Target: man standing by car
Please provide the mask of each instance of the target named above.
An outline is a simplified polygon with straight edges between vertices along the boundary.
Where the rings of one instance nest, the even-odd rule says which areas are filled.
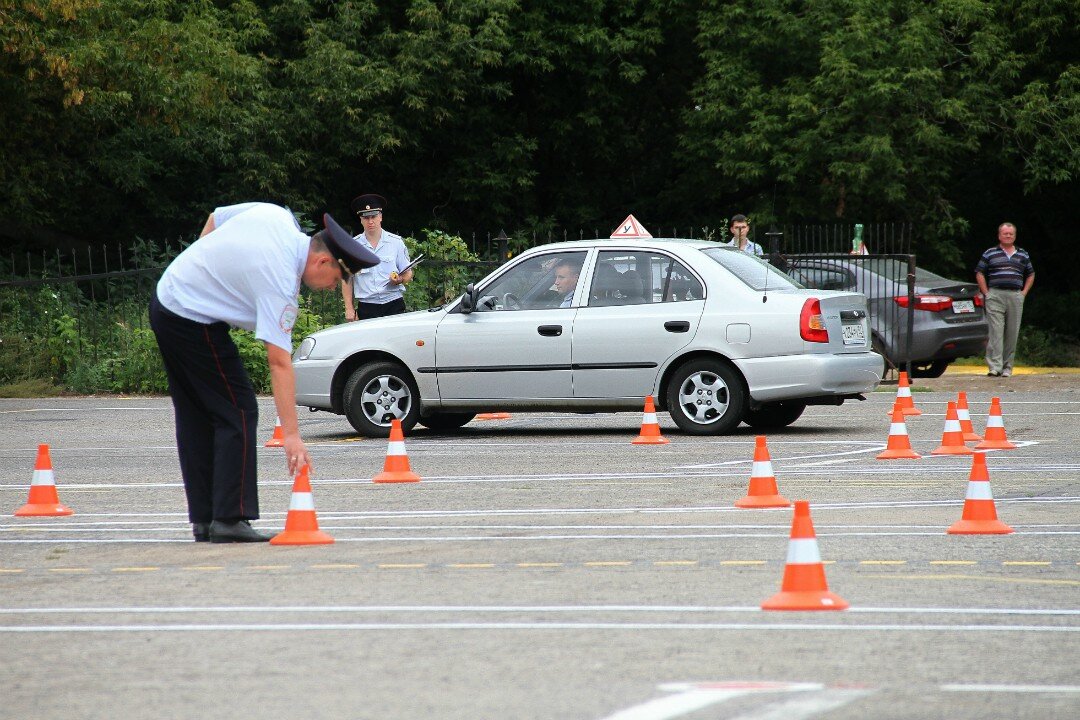
[[[733,246],[744,252],[760,257],[765,256],[762,247],[758,244],[748,239],[749,225],[748,218],[742,214],[735,214],[731,220],[730,229],[732,236],[729,245]]]
[[[283,433],[288,471],[293,474],[311,461],[298,429],[291,335],[298,312],[298,295],[301,282],[313,289],[330,289],[351,273],[379,262],[328,215],[324,215],[325,230],[309,237],[302,232],[289,209],[266,203],[248,203],[217,208],[209,217],[199,239],[177,256],[163,273],[150,304],[149,317],[163,360],[173,403],[180,464],[195,540],[222,543],[267,541],[271,538],[251,528],[250,521],[259,517],[256,463],[256,436],[258,409],[254,390],[229,331],[230,326],[251,330],[266,346],[274,398]]]
[[[989,377],[1008,377],[1012,375],[1014,354],[1020,326],[1024,300],[1034,283],[1034,271],[1028,252],[1015,246],[1016,228],[1012,223],[1002,223],[998,229],[998,246],[989,249],[983,253],[975,268],[976,281],[985,299],[985,309],[989,332],[986,354]]]
[[[403,297],[406,285],[413,277],[412,268],[402,271],[410,262],[403,239],[398,235],[385,231],[382,227],[383,210],[387,201],[377,194],[367,194],[356,197],[350,205],[364,228],[363,233],[354,237],[361,245],[376,255],[380,261],[375,267],[363,270],[352,279],[342,283],[342,291],[346,321],[374,318],[403,313],[406,309]]]

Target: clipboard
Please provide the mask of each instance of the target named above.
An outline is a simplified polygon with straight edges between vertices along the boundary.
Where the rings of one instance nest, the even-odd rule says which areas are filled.
[[[424,258],[424,254],[420,254],[414,259],[404,268],[401,270],[396,272],[399,277],[403,274],[411,269],[415,266],[419,264]],[[389,287],[392,281],[393,280],[388,280],[386,284],[384,284],[383,288]]]

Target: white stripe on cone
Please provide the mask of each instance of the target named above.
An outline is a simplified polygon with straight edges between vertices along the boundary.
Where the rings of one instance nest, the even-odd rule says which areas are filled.
[[[403,441],[390,441],[388,445],[387,455],[398,455],[396,456],[406,455],[405,446]]]
[[[766,478],[773,477],[774,475],[771,461],[754,461],[752,467],[752,477],[757,478]]]
[[[908,434],[905,423],[892,423],[890,427],[889,435],[898,436],[898,435],[907,436]]]
[[[657,417],[655,413],[643,413],[643,424],[658,424]]]
[[[314,504],[312,492],[294,492],[291,497],[289,509],[301,511],[314,511]]]
[[[968,485],[966,496],[966,500],[993,500],[990,483],[986,481],[971,481]]]
[[[950,419],[945,422],[944,432],[962,432],[960,425],[958,420]]]
[[[968,408],[958,408],[957,410],[958,420],[962,422],[963,421],[970,421],[970,416]]]
[[[988,416],[986,426],[987,428],[992,427],[1003,427],[1002,417],[1000,415],[992,414]]]
[[[897,397],[911,397],[910,387],[898,387]]]
[[[789,564],[817,564],[822,562],[818,546],[816,539],[792,539],[789,543],[786,562]]]
[[[45,469],[43,470],[36,470],[33,472],[31,485],[43,485],[48,486],[55,485],[54,472],[50,469]]]

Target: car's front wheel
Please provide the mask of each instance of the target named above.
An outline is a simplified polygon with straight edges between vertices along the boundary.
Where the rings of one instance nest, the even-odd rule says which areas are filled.
[[[419,393],[409,372],[399,364],[391,362],[379,362],[363,366],[354,371],[346,383],[343,394],[343,405],[347,419],[359,434],[369,437],[388,437],[393,419],[400,419],[403,431],[411,430],[418,420],[420,410]]]
[[[475,417],[475,413],[436,412],[419,418],[419,423],[434,431],[449,431],[458,429],[464,426]]]
[[[748,425],[756,430],[770,430],[789,426],[799,418],[806,408],[806,404],[799,402],[775,402],[761,405],[758,409],[747,409],[743,420]]]
[[[686,433],[696,435],[715,435],[727,433],[737,427],[743,417],[747,398],[742,380],[734,370],[719,361],[707,359],[689,361],[675,372],[667,388],[667,407],[675,423]]]

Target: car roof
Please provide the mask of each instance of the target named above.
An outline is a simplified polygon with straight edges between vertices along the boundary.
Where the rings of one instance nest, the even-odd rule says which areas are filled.
[[[686,238],[597,238],[558,242],[541,245],[530,248],[527,252],[558,250],[586,249],[596,247],[601,249],[606,248],[624,249],[629,246],[638,247],[642,249],[653,249],[673,245],[703,249],[727,247],[722,243]]]

